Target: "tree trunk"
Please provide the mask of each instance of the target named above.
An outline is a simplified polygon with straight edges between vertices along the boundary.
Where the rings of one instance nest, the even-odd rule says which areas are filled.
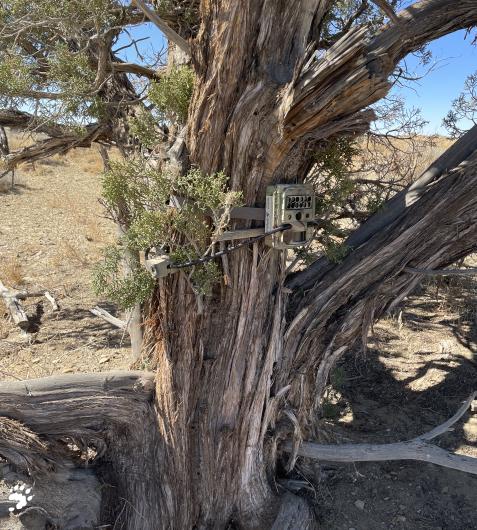
[[[160,429],[159,464],[160,472],[159,497],[161,521],[157,528],[225,528],[229,525],[246,529],[271,528],[281,505],[275,482],[277,444],[282,436],[293,434],[297,443],[302,435],[313,430],[313,419],[333,362],[361,336],[365,339],[369,324],[397,298],[403,298],[420,278],[402,271],[408,263],[435,268],[467,254],[475,244],[476,226],[470,211],[475,204],[471,191],[475,181],[471,173],[459,171],[447,176],[419,201],[419,205],[405,210],[396,221],[336,266],[328,264],[305,294],[296,283],[292,295],[285,284],[285,255],[257,243],[228,257],[230,283],[219,285],[211,298],[197,300],[184,274],[177,274],[159,282],[146,329],[146,341],[153,345],[158,374],[157,401]],[[331,3],[317,0],[285,2],[202,2],[202,27],[191,50],[198,78],[189,118],[187,142],[190,162],[208,173],[223,170],[229,175],[231,188],[243,192],[246,205],[262,205],[267,184],[302,181],[310,165],[310,153],[323,138],[338,134],[349,134],[366,129],[374,114],[360,110],[385,95],[390,86],[387,79],[397,60],[429,38],[449,32],[449,2],[424,1],[415,12],[401,12],[398,25],[387,26],[376,38],[367,38],[366,29],[353,29],[335,44],[322,60],[313,60],[308,45]],[[455,15],[460,24],[477,16],[474,8],[461,4]],[[304,517],[304,527],[314,527],[312,513]],[[236,224],[236,228],[249,228],[250,224]],[[457,237],[455,219],[460,219]],[[431,8],[435,17],[428,21]]]

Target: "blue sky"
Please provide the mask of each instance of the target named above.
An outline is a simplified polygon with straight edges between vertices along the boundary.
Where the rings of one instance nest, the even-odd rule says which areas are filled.
[[[407,105],[421,108],[423,117],[430,123],[426,126],[426,132],[431,134],[436,133],[445,134],[445,130],[442,126],[442,120],[451,107],[452,102],[462,90],[466,77],[477,70],[477,45],[471,45],[473,36],[469,35],[465,38],[466,32],[462,30],[441,38],[429,44],[428,49],[432,52],[433,58],[431,64],[435,63],[435,68],[422,79],[412,84],[412,88],[396,88],[395,91],[404,97]],[[419,72],[425,71],[427,67],[419,67],[417,59],[411,56],[406,59],[408,67]]]
[[[401,88],[397,87],[393,90],[404,97],[408,107],[421,107],[423,118],[429,122],[424,131],[429,134],[447,134],[442,125],[442,120],[451,107],[452,102],[459,94],[463,88],[464,82],[468,75],[477,71],[477,45],[471,45],[473,36],[462,30],[443,37],[429,44],[428,48],[432,53],[433,70],[422,79],[416,82],[411,83],[409,88]],[[131,34],[135,38],[150,37],[138,44],[139,50],[147,57],[151,57],[154,50],[158,51],[161,47],[166,46],[166,42],[161,32],[152,24],[148,23],[131,29]],[[420,66],[417,58],[410,56],[406,60],[409,69],[418,73],[422,73],[428,69],[429,65],[425,67]],[[121,53],[125,60],[138,61],[136,50],[132,47]],[[130,38],[124,34],[117,46],[126,44]]]

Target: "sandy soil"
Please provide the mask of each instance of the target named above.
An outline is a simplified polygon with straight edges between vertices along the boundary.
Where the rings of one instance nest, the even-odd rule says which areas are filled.
[[[82,149],[64,158],[54,158],[20,170],[17,176],[17,185],[13,193],[0,194],[0,278],[7,287],[14,287],[32,292],[45,289],[53,294],[61,309],[55,313],[45,298],[31,298],[23,304],[33,323],[31,333],[24,333],[7,321],[2,310],[0,321],[0,371],[4,378],[29,378],[76,371],[98,371],[128,367],[128,339],[123,333],[91,314],[88,310],[98,304],[115,312],[114,307],[94,296],[91,289],[91,267],[99,259],[102,247],[114,238],[114,225],[102,216],[102,208],[98,201],[100,186],[98,174],[101,166],[99,157],[95,151]]]
[[[115,313],[115,308],[93,296],[90,285],[91,267],[99,257],[101,248],[114,238],[114,225],[101,216],[102,210],[98,202],[100,161],[94,150],[79,150],[65,158],[56,158],[19,171],[15,192],[0,194],[0,278],[7,286],[30,290],[48,289],[60,304],[60,311],[54,312],[44,298],[29,299],[25,306],[35,325],[34,333],[23,334],[11,324],[0,306],[0,376],[5,379],[39,377],[56,373],[109,370],[128,367],[128,342],[121,332],[90,314],[89,309],[98,303]],[[452,415],[459,405],[477,387],[476,344],[476,283],[469,280],[442,280],[432,282],[403,304],[401,311],[379,323],[365,353],[350,352],[334,371],[321,422],[322,441],[333,443],[374,441],[388,442],[408,439],[434,427]],[[297,488],[315,502],[323,530],[425,529],[458,530],[477,529],[477,477],[423,463],[401,462],[375,464],[329,465],[312,468],[301,460],[291,478]],[[436,443],[462,453],[477,456],[477,415],[467,414],[454,431],[438,439]],[[13,530],[13,522],[8,520],[0,528]]]

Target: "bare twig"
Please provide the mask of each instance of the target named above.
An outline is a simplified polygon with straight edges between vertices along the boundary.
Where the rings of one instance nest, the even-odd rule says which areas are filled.
[[[298,450],[298,455],[314,459],[337,462],[408,460],[423,461],[477,475],[477,458],[453,453],[427,442],[448,431],[468,410],[476,396],[477,392],[473,392],[455,414],[448,420],[441,425],[422,435],[408,441],[385,444],[337,444],[329,445],[304,442]],[[289,453],[294,453],[296,449],[290,440],[284,444],[283,449]]]

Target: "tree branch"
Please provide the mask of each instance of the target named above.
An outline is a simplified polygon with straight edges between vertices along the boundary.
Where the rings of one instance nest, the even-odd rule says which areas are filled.
[[[370,0],[381,9],[389,19],[395,23],[399,23],[399,19],[393,9],[386,0]]]
[[[9,127],[16,129],[35,131],[36,132],[45,134],[52,137],[59,137],[65,135],[65,127],[61,125],[53,123],[48,120],[43,120],[29,113],[15,109],[0,109],[0,126]]]
[[[120,425],[128,423],[133,412],[152,400],[154,389],[154,374],[145,372],[129,372],[113,371],[98,373],[54,376],[31,380],[0,383],[0,416],[7,417],[21,422],[40,435],[45,434],[52,436],[70,436],[75,439],[96,439],[100,443],[104,436],[104,429],[107,424]]]
[[[134,63],[118,62],[114,62],[111,64],[113,71],[118,72],[131,73],[140,76],[146,77],[150,79],[159,80],[162,76],[162,72],[159,70],[154,70],[150,68],[140,65]]]
[[[432,439],[447,432],[466,412],[477,394],[475,391],[459,409],[454,416],[441,425],[427,433],[408,441],[386,444],[341,444],[329,445],[304,442],[297,451],[298,456],[327,461],[340,462],[375,461],[404,460],[412,460],[428,462],[445,467],[470,473],[477,474],[477,458],[456,454],[427,442]],[[287,452],[293,452],[293,442],[286,442],[283,446],[283,450]]]
[[[477,149],[477,127],[476,125],[450,147],[422,173],[416,181],[390,199],[380,210],[354,231],[344,243],[347,248],[358,248],[380,232],[384,231],[390,226],[413,204],[428,190],[429,185],[436,181],[443,173],[460,165]],[[326,258],[322,258],[303,271],[291,277],[287,283],[287,287],[305,289],[311,286],[330,265]]]
[[[339,133],[340,122],[347,117],[351,116],[385,96],[392,86],[388,79],[398,62],[407,54],[420,48],[425,43],[462,28],[467,28],[477,24],[477,12],[473,1],[422,0],[399,12],[394,24],[384,26],[376,36],[369,40],[369,30],[365,27],[355,27],[351,29],[320,57],[314,57],[303,65],[294,82],[289,85],[288,92],[282,101],[281,112],[283,119],[282,133],[270,150],[267,163],[271,174],[296,143],[309,133],[318,138],[327,136],[322,129],[332,123],[336,124],[335,132]]]
[[[127,323],[124,321],[117,318],[112,315],[107,311],[97,306],[89,310],[91,313],[100,318],[101,318],[116,327],[123,330],[127,328]]]
[[[109,125],[95,124],[86,127],[86,132],[83,136],[67,134],[63,136],[51,138],[40,141],[35,144],[16,151],[5,157],[4,161],[7,169],[13,169],[19,164],[26,162],[31,162],[56,155],[57,154],[62,154],[74,148],[83,147],[90,147],[93,142],[102,141],[110,141],[111,131]]]
[[[168,25],[158,16],[158,14],[147,6],[146,3],[141,0],[131,0],[143,12],[145,16],[159,28],[170,41],[174,43],[187,54],[191,56],[191,50],[190,46],[186,40],[179,35]]]

